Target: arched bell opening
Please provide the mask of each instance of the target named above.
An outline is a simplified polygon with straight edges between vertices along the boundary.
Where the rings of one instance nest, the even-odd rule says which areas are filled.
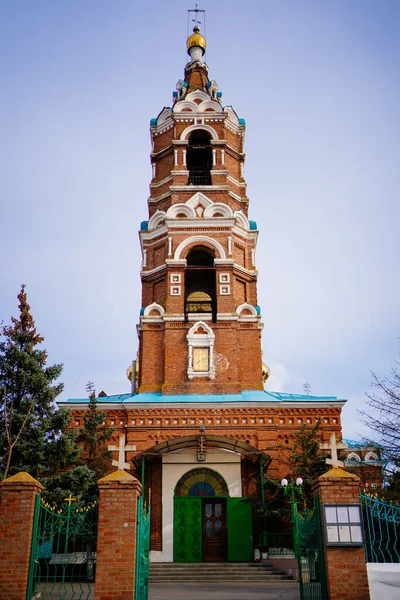
[[[214,256],[209,248],[199,247],[194,247],[186,257],[187,263],[185,270],[185,316],[187,320],[190,313],[212,313],[212,321],[216,321],[217,308],[216,301],[216,275],[214,263]]]
[[[203,130],[199,129],[193,131],[189,137],[187,151],[187,167],[189,171],[189,177],[188,184],[197,185],[211,185],[212,183],[211,177],[212,159],[211,137],[209,133]]]

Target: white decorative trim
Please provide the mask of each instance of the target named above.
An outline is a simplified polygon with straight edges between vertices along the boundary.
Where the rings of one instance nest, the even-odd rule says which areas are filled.
[[[177,286],[170,286],[170,295],[173,296],[180,296],[181,294],[181,286],[179,285]]]
[[[173,284],[180,284],[181,282],[181,273],[171,273],[170,276],[170,283]]]
[[[214,265],[235,265],[235,261],[234,259],[224,258],[215,258],[214,261]]]
[[[228,205],[223,203],[217,202],[207,207],[204,212],[204,218],[212,218],[217,213],[221,213],[223,217],[228,218],[233,218],[234,214],[232,210]]]
[[[252,305],[246,302],[237,307],[236,309],[236,313],[240,316],[243,310],[249,310],[252,316],[259,316],[255,307]],[[243,315],[244,318],[246,315]],[[250,316],[250,315],[249,315],[246,316]]]
[[[224,165],[225,163],[225,151],[222,147],[221,152],[221,164]]]
[[[177,166],[178,164],[178,151],[176,148],[174,151],[174,165]]]
[[[165,211],[163,211],[157,210],[153,216],[150,219],[148,223],[148,228],[149,230],[153,230],[155,229],[164,223],[166,216],[166,215]]]
[[[364,460],[365,461],[379,461],[379,458],[375,452],[370,451],[365,455]]]
[[[219,273],[219,282],[222,283],[230,283],[230,273]]]
[[[164,238],[163,234],[167,234],[168,231],[166,226],[162,225],[151,231],[140,231],[139,233],[141,242],[150,242],[151,246],[155,237],[157,242]]]
[[[217,321],[238,321],[238,315],[234,315],[231,313],[217,313]]]
[[[187,200],[185,204],[193,208],[194,209],[199,205],[203,206],[204,210],[208,207],[213,205],[214,203],[210,198],[203,193],[201,192],[197,192]]]
[[[188,218],[195,218],[196,214],[194,208],[191,207],[186,204],[188,203],[178,203],[173,205],[167,210],[167,217],[170,218],[177,218],[178,213],[179,214],[183,214]]]
[[[220,295],[230,295],[231,291],[230,289],[230,285],[229,284],[227,285],[220,285],[219,292],[220,290]]]
[[[183,166],[186,166],[186,149],[183,149],[182,152],[182,162]]]
[[[211,321],[212,319],[212,313],[190,313],[186,316],[189,322],[194,322],[199,320],[200,319],[204,321]]]
[[[182,133],[179,140],[185,140],[189,137],[191,132],[195,130],[201,129],[204,130],[210,134],[212,139],[218,140],[218,135],[214,128],[208,125],[202,124],[195,124],[188,126]]]
[[[185,319],[185,315],[182,313],[168,313],[163,316],[163,320],[166,321],[170,321],[174,322],[181,321],[183,322]]]
[[[250,229],[249,221],[246,216],[243,212],[242,210],[238,210],[234,212],[234,216],[238,225],[249,232]]]
[[[213,166],[216,165],[217,161],[216,160],[216,149],[213,149],[212,152],[212,162]]]
[[[195,377],[208,377],[211,379],[215,379],[215,369],[213,355],[215,336],[212,330],[205,321],[198,321],[190,328],[186,337],[188,342],[188,365],[187,374],[189,379],[193,379]],[[207,372],[195,372],[193,369],[193,348],[209,348],[209,367]],[[206,333],[197,333],[198,329],[203,329]]]
[[[142,266],[145,267],[147,266],[147,249],[144,249],[143,251],[143,255]]]
[[[164,316],[165,310],[162,306],[155,302],[153,302],[153,303],[147,306],[144,311],[143,316],[152,318],[151,317],[153,316],[149,314],[153,311],[157,311],[161,317],[163,314]]]
[[[207,236],[198,235],[200,236],[192,236],[181,242],[176,249],[174,255],[174,259],[177,260],[181,258],[181,254],[185,247],[193,243],[205,243],[210,245],[214,247],[217,251],[219,255],[219,259],[226,260],[226,256],[225,251],[219,242]]]
[[[228,116],[229,121],[237,127],[239,127],[240,123],[239,124],[239,119],[237,114],[231,106],[225,106],[223,110]]]
[[[354,452],[351,452],[347,455],[346,460],[349,461],[361,462],[361,459],[359,455]]]
[[[161,186],[167,183],[173,179],[172,175],[170,175],[157,182],[151,182],[151,184],[150,184],[152,188],[156,188]],[[157,163],[153,163],[154,166]],[[175,171],[174,172],[175,174]]]
[[[141,275],[142,279],[144,279],[148,277],[164,270],[168,267],[167,266],[166,264],[163,264],[159,266],[147,271],[142,271]]]
[[[228,236],[228,255],[232,255],[232,236]]]
[[[156,163],[152,163],[152,178],[154,179],[156,176]]]
[[[173,239],[172,237],[168,237],[168,256],[172,256],[172,245]]]

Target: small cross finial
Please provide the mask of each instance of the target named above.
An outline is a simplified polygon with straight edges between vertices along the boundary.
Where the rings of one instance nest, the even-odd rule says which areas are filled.
[[[195,23],[195,27],[196,26],[199,24],[201,24],[201,22],[198,18],[198,13],[205,13],[205,10],[202,10],[198,8],[198,4],[196,3],[194,9],[190,9],[189,8],[188,13],[195,13],[195,18],[191,21]]]
[[[68,501],[69,506],[71,506],[72,502],[76,501],[76,499],[72,497],[71,493],[69,496],[69,497],[64,499],[67,503]]]
[[[306,394],[306,395],[310,395],[311,389],[311,385],[307,380],[303,385],[303,389]]]

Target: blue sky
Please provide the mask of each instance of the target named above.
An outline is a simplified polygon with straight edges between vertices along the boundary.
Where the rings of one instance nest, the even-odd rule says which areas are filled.
[[[264,1],[214,0],[199,5],[206,9],[207,63],[223,94],[223,104],[232,106],[247,122],[245,175],[250,199],[250,217],[258,222],[260,233],[257,256],[259,272],[259,298],[264,324],[263,343],[264,359],[272,369],[268,389],[300,393],[305,380],[311,383],[312,393],[349,398],[342,415],[344,436],[354,438],[363,431],[358,414],[371,381],[370,370],[387,375],[399,348],[399,203],[400,115],[399,36],[400,3],[396,0],[274,0]],[[123,393],[130,389],[124,372],[137,351],[136,325],[140,306],[140,255],[137,230],[147,215],[148,184],[151,178],[149,120],[171,103],[171,95],[186,63],[187,2],[91,1],[4,0],[0,5],[0,159],[0,206],[2,274],[0,316],[6,323],[17,310],[16,294],[24,281],[38,329],[44,336],[50,362],[64,362],[65,397],[84,397],[86,381],[94,381],[98,392]]]

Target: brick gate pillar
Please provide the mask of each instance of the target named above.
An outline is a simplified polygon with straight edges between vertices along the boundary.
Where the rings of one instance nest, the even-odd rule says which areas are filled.
[[[370,595],[364,546],[326,546],[325,530],[323,526],[323,537],[327,582],[329,600],[370,600]],[[313,484],[313,494],[319,496],[321,509],[323,509],[323,504],[347,504],[360,505],[359,498],[359,478],[354,475],[339,468],[335,467],[317,478]],[[324,523],[323,514],[321,514],[321,523]]]
[[[137,521],[137,504],[141,489],[141,483],[126,471],[116,471],[106,476],[98,481],[99,491],[99,506],[95,594],[96,600],[133,600],[135,591],[136,543]]]
[[[0,599],[5,600],[26,600],[33,527],[35,503],[36,496],[43,490],[43,486],[26,472],[21,472],[8,478],[0,483]]]

